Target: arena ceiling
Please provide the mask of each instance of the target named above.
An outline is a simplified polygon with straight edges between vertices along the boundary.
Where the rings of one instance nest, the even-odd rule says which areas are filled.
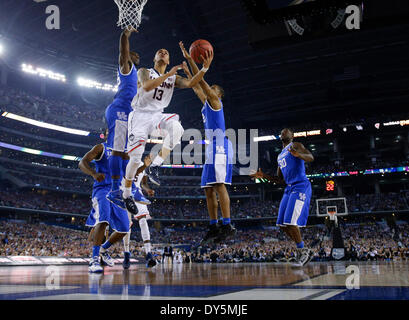
[[[145,8],[140,33],[132,37],[132,49],[140,53],[142,66],[151,66],[154,53],[161,48],[166,48],[171,52],[172,65],[183,61],[177,42],[182,39],[187,45],[198,38],[208,39],[215,46],[215,60],[208,78],[209,82],[217,82],[226,89],[226,107],[235,112],[226,112],[227,121],[241,127],[267,126],[273,122],[285,125],[289,122],[300,121],[343,113],[347,114],[357,112],[357,103],[366,111],[386,106],[399,108],[403,101],[409,101],[407,90],[409,62],[409,25],[406,24],[305,42],[297,42],[256,50],[249,43],[247,14],[239,0],[211,0],[205,1],[175,0],[160,1],[150,0]],[[115,77],[120,30],[116,26],[118,11],[112,0],[58,0],[38,2],[30,0],[2,0],[0,4],[0,34],[17,46],[12,59],[17,63],[26,62],[47,66],[68,75],[75,75],[78,71],[86,70],[93,77],[105,82],[115,82]],[[171,110],[185,115],[198,110],[196,99],[190,90],[177,91]],[[58,5],[61,12],[61,30],[47,30],[45,26],[45,8],[51,4]]]

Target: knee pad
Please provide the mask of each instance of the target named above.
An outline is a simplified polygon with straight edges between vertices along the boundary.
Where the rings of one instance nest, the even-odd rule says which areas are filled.
[[[163,146],[168,149],[173,150],[176,145],[180,143],[182,137],[184,132],[184,130],[180,122],[173,119],[166,123],[165,129],[168,133],[165,138],[164,140],[164,144]]]
[[[141,230],[141,234],[143,241],[151,240],[150,239],[150,234],[148,224],[146,218],[141,218],[139,221],[139,225]]]

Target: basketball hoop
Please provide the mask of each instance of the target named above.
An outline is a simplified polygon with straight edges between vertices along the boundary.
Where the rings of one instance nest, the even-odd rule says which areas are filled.
[[[332,220],[336,220],[337,208],[336,206],[327,206],[327,213],[329,216],[331,221]]]
[[[117,24],[122,29],[126,29],[130,30],[132,28],[137,29],[141,23],[142,19],[142,11],[148,0],[114,0],[118,7],[119,11],[119,16]]]

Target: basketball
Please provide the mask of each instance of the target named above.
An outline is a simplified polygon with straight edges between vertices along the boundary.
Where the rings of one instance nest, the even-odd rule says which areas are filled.
[[[203,62],[200,56],[202,55],[204,56],[206,55],[206,51],[213,52],[213,46],[207,40],[199,39],[192,43],[192,44],[189,51],[191,56],[196,63],[201,63]]]

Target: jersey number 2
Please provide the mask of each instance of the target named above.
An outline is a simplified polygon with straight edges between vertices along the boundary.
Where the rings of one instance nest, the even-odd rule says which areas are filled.
[[[156,87],[154,94],[153,99],[158,99],[156,100],[161,101],[162,99],[162,98],[164,91],[162,90],[158,90]]]

